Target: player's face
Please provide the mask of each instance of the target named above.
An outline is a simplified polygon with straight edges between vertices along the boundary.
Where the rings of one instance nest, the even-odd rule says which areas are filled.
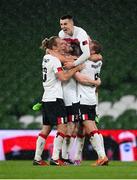
[[[91,42],[93,41],[89,41],[90,54],[93,55],[91,54],[95,54],[94,48],[94,44]]]
[[[66,41],[62,39],[60,43],[60,47],[62,51],[67,52],[67,50],[68,46]]]
[[[63,19],[65,20],[60,20],[60,26],[61,28],[64,32],[65,33],[71,36],[73,35],[73,31],[74,27],[73,21],[68,19]]]
[[[60,51],[61,43],[62,40],[59,38],[57,38],[56,41],[56,46],[53,46],[53,50],[58,51]]]
[[[56,51],[61,52],[66,52],[67,46],[67,45],[66,41],[62,40],[61,38],[57,38],[56,40],[57,46],[56,47]]]

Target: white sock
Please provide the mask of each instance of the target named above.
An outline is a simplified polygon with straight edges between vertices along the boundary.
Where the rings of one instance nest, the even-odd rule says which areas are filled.
[[[38,161],[39,161],[43,158],[41,157],[43,152],[46,140],[45,138],[40,135],[39,135],[36,142],[36,149],[34,159]]]
[[[75,139],[75,137],[72,137],[68,136],[64,138],[62,148],[62,158],[65,159],[69,159],[69,155]]]
[[[52,159],[57,160],[59,159],[60,152],[62,148],[63,141],[64,137],[64,135],[60,133],[57,133],[57,135],[54,139],[53,148]]]
[[[67,155],[68,149],[68,144],[70,144],[69,140],[70,142],[70,137],[65,137],[63,141],[62,148],[62,158],[64,159],[68,159],[68,153]]]
[[[85,137],[77,137],[76,142],[76,148],[74,160],[81,160],[82,158],[82,152],[84,144]]]
[[[70,143],[69,143],[67,152],[68,156],[68,160],[70,155],[71,149],[72,148],[75,138],[75,137],[71,137],[70,139]]]
[[[106,156],[104,144],[104,140],[102,134],[99,134],[101,142],[102,148],[104,152],[105,156]]]
[[[93,149],[97,152],[98,158],[104,158],[105,157],[105,153],[102,147],[102,143],[100,137],[98,133],[95,133],[94,135],[90,137],[90,141],[93,147]]]

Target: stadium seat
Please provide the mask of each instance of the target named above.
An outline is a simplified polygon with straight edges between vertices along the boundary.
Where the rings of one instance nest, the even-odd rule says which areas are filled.
[[[42,115],[37,116],[34,120],[36,122],[41,124],[42,122]]]
[[[136,101],[131,104],[129,104],[127,108],[128,108],[128,110],[132,109],[137,111],[137,101]]]
[[[19,122],[23,123],[24,127],[27,127],[30,123],[34,122],[34,117],[31,115],[23,115],[25,116],[21,116],[19,119]]]
[[[115,102],[112,107],[112,109],[115,109],[120,113],[118,114],[122,114],[126,109],[127,111],[127,104],[123,103],[125,102],[117,101],[119,102]]]
[[[98,108],[99,116],[101,117],[105,115],[108,110],[109,112],[109,108],[110,110],[112,106],[112,103],[108,101],[103,102],[99,103]]]
[[[133,95],[126,95],[122,97],[121,96],[120,102],[124,102],[123,103],[128,105],[134,103],[135,99],[135,96]]]
[[[121,114],[121,112],[119,111],[116,110],[118,109],[111,109],[104,114],[107,116],[112,116],[113,117],[112,120],[116,120]]]

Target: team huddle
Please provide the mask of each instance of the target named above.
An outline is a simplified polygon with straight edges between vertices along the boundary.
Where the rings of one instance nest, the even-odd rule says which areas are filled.
[[[58,166],[71,165],[80,165],[81,161],[81,156],[84,143],[85,135],[89,137],[90,142],[99,157],[93,165],[94,166],[99,166],[108,165],[108,159],[105,153],[103,137],[96,125],[98,99],[97,98],[97,91],[98,87],[101,83],[99,76],[102,64],[101,47],[98,41],[92,40],[83,29],[74,25],[73,17],[69,15],[65,15],[60,18],[60,25],[62,30],[60,31],[58,36],[53,36],[48,39],[46,37],[42,42],[41,47],[45,53],[42,64],[44,93],[42,99],[42,108],[43,124],[42,129],[37,138],[35,155],[33,165],[54,165]],[[49,164],[42,160],[42,155],[47,138],[54,125],[57,129],[57,133],[54,139],[52,156]],[[77,147],[73,161],[70,158],[70,152],[75,139]]]

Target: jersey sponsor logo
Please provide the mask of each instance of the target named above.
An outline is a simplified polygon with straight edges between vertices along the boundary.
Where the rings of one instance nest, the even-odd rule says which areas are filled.
[[[58,67],[57,70],[58,72],[63,71],[62,67]]]
[[[95,65],[92,64],[91,67],[96,69],[96,68],[100,67],[102,63],[100,62],[99,64]]]
[[[83,45],[87,45],[88,43],[88,41],[86,40],[82,42]]]
[[[64,38],[65,41],[69,43],[75,42],[79,42],[79,40],[77,39],[68,38]]]
[[[127,152],[131,151],[132,150],[131,143],[126,143],[123,148],[124,151]]]

